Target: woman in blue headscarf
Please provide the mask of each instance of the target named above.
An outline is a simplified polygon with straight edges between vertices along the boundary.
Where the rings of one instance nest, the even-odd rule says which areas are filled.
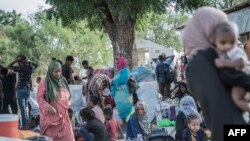
[[[197,109],[197,107],[194,99],[190,96],[185,96],[181,99],[180,104],[180,110],[181,112],[177,115],[176,122],[176,141],[181,140],[182,135],[183,131],[187,126],[186,125],[186,118],[190,115],[197,115],[200,119],[201,123],[202,121],[202,119]],[[202,124],[200,125],[203,127],[205,127]]]

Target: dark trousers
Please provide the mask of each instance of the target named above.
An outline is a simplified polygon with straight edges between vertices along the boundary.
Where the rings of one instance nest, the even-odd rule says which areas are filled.
[[[170,94],[170,84],[168,83],[164,83],[158,82],[160,93],[162,96],[166,96],[170,98],[171,97]]]
[[[93,134],[88,132],[85,128],[80,128],[78,131],[79,134],[83,137],[85,137],[83,138],[87,141],[94,141],[95,139]]]
[[[0,100],[0,113],[6,114],[10,114],[9,107],[10,105],[11,109],[11,110],[13,114],[17,114],[18,109],[17,106],[17,101],[12,98],[14,97],[7,97],[3,98],[3,100]]]

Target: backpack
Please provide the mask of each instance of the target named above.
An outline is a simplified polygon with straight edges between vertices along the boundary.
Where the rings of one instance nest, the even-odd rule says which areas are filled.
[[[128,89],[130,94],[132,94],[133,98],[133,105],[134,105],[139,101],[138,97],[136,93],[137,89],[139,89],[139,85],[137,84],[136,80],[135,80],[131,77],[130,77],[127,83]]]
[[[174,69],[172,69],[168,64],[168,66],[164,71],[164,75],[166,83],[170,83],[174,82],[176,75],[176,73]]]
[[[136,80],[135,80],[131,77],[130,77],[127,83],[128,89],[131,94],[136,93],[136,90],[139,89],[139,85],[137,84]]]

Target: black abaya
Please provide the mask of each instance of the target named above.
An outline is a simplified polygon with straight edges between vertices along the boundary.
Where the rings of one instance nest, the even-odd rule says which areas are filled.
[[[193,94],[198,100],[200,102],[203,109],[206,123],[212,133],[212,141],[223,141],[223,125],[228,124],[246,124],[243,119],[241,111],[237,108],[233,101],[231,97],[231,88],[236,85],[241,86],[249,91],[250,87],[250,76],[248,76],[242,72],[238,71],[234,69],[216,69],[215,64],[214,66],[214,61],[218,56],[215,50],[211,48],[204,50],[197,53],[190,62],[187,68],[187,80],[191,90]]]

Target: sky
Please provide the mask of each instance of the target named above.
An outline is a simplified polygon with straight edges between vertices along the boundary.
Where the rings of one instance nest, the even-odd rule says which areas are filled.
[[[45,2],[45,0],[0,0],[0,9],[2,10],[9,11],[16,10],[18,14],[19,13],[22,13],[23,15],[27,15],[35,12],[40,8],[38,7],[49,8],[49,4],[48,6]]]

